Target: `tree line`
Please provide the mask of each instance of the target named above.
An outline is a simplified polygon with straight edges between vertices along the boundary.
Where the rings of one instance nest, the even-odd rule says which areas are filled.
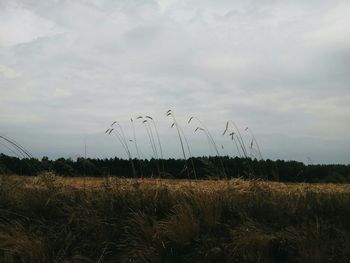
[[[180,159],[161,159],[139,160],[137,159],[127,160],[115,157],[115,158],[96,159],[79,157],[75,160],[68,158],[59,158],[55,160],[50,160],[47,156],[41,159],[31,158],[21,158],[0,154],[0,174],[12,174],[28,176],[33,176],[48,171],[60,176],[75,177],[87,176],[92,177],[114,176],[119,177],[143,177],[183,179],[189,178],[194,179],[204,179],[209,178],[213,179],[238,178],[251,178],[285,182],[306,182],[310,183],[323,182],[350,183],[350,165],[331,164],[323,165],[320,164],[306,165],[302,162],[278,160],[274,161],[269,159],[261,160],[247,158],[215,157],[197,157],[186,160]]]

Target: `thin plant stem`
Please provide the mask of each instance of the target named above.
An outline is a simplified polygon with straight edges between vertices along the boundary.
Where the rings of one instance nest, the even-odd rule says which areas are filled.
[[[166,114],[168,116],[172,117],[173,121],[173,124],[170,126],[176,128],[182,151],[185,162],[185,165],[188,175],[189,180],[191,177],[190,172],[188,168],[187,161],[187,159],[185,151],[184,144],[183,140],[185,140],[186,145],[189,153],[190,157],[192,157],[191,151],[186,137],[183,131],[179,125],[174,115],[171,110],[168,110]],[[197,177],[194,165],[192,158],[190,158],[191,163],[195,179]],[[182,137],[183,135],[183,139]]]
[[[248,126],[245,130],[250,132],[250,133],[252,137],[252,141],[254,141],[256,146],[257,146],[258,153],[261,160],[263,159],[260,149],[260,148],[255,136],[252,131]]]
[[[236,133],[237,139],[243,152],[244,157],[247,158],[248,158],[247,152],[246,149],[243,138],[242,137],[240,131],[238,127],[235,123],[236,122],[230,121],[229,122],[233,124],[234,128],[236,129]]]
[[[155,120],[150,116],[147,115],[144,117],[150,119],[154,127],[154,128],[157,138],[160,154],[162,169],[162,170],[165,175],[164,161],[162,145],[161,143],[159,134],[157,126]]]
[[[131,121],[133,133],[133,139],[135,147],[135,148],[137,155],[138,159],[140,159],[140,155],[138,146],[136,138],[136,134],[134,122],[132,118],[130,119]]]
[[[121,125],[115,121],[111,124],[111,128],[107,129],[107,130],[105,133],[111,134],[113,132],[116,134],[118,139],[122,145],[124,149],[125,150],[131,164],[133,176],[136,177],[136,171],[132,156],[129,148],[128,145],[125,134]],[[118,127],[120,131],[120,132],[117,130],[113,128],[112,128],[116,123]]]
[[[0,135],[0,138],[6,141],[7,142],[22,153],[27,157],[30,159],[34,158],[33,157],[25,148],[18,143],[12,139],[9,138],[5,136]]]
[[[132,125],[133,134],[133,138],[134,144],[138,159],[139,166],[140,168],[141,178],[143,178],[143,170],[142,163],[141,161],[139,148],[137,143],[135,127],[134,122],[135,121],[131,118],[130,120]]]
[[[227,177],[227,175],[225,167],[221,157],[222,157],[218,149],[214,139],[209,130],[205,125],[198,117],[193,116],[189,119],[188,123],[190,123],[193,119],[197,120],[202,127],[201,131],[202,130],[204,131],[206,136],[207,136],[208,140],[213,147],[215,151],[217,156],[219,159],[220,164],[222,168],[222,171],[225,177]]]

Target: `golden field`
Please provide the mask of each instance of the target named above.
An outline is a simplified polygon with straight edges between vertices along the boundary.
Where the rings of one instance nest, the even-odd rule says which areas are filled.
[[[65,178],[46,173],[36,177],[2,176],[0,180],[0,262],[349,262],[350,252],[350,186],[345,184],[288,184],[255,180],[244,180],[240,179],[211,181],[207,180],[130,179],[118,178]]]
[[[257,180],[232,179],[228,180],[198,180],[176,179],[162,179],[138,178],[134,179],[130,178],[102,177],[103,178],[93,177],[64,177],[51,175],[48,173],[38,177],[22,176],[11,176],[11,180],[30,188],[40,187],[43,183],[43,177],[48,177],[53,183],[62,187],[91,190],[94,189],[103,189],[103,187],[117,187],[125,190],[137,187],[144,189],[156,189],[163,186],[172,191],[179,191],[190,188],[194,191],[202,191],[209,192],[222,190],[226,188],[235,189],[239,192],[249,192],[253,186],[257,186],[280,193],[292,193],[309,191],[323,193],[350,193],[350,184],[316,183],[285,183]]]

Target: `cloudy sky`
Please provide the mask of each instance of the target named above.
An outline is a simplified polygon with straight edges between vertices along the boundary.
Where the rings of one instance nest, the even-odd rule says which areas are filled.
[[[293,1],[255,0],[245,1],[170,0],[0,0],[0,135],[6,135],[18,141],[37,157],[47,156],[51,158],[83,156],[85,143],[88,157],[126,156],[115,138],[103,133],[115,119],[123,125],[127,137],[133,139],[130,118],[146,114],[153,116],[157,122],[165,156],[180,157],[181,152],[175,129],[170,127],[173,122],[164,115],[171,108],[188,138],[193,155],[205,155],[211,152],[204,134],[194,134],[197,123],[187,124],[188,117],[195,115],[206,124],[219,145],[223,144],[222,154],[237,155],[231,139],[220,136],[228,119],[235,121],[249,145],[250,135],[243,129],[248,126],[254,132],[264,158],[287,159],[318,163],[350,163],[350,2],[346,0],[297,0]],[[136,136],[144,158],[152,155],[145,128],[140,121],[135,121]],[[1,143],[0,152],[10,153]]]

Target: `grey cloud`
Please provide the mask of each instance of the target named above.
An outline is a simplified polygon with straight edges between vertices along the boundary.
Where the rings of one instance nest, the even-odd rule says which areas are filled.
[[[323,162],[340,160],[346,163],[347,150],[340,145],[350,144],[348,116],[350,116],[348,82],[350,32],[344,29],[350,7],[345,1],[250,1],[67,1],[16,1],[17,8],[8,8],[10,1],[2,2],[3,11],[10,20],[24,12],[34,18],[29,25],[34,33],[28,36],[29,41],[12,41],[13,45],[0,48],[0,130],[23,141],[39,155],[45,154],[55,156],[79,152],[81,148],[81,138],[90,136],[91,154],[109,156],[123,153],[117,145],[111,148],[102,131],[115,119],[123,121],[128,130],[130,117],[148,113],[158,119],[163,138],[169,141],[173,131],[169,129],[170,121],[165,118],[165,111],[172,107],[184,125],[193,145],[195,155],[206,154],[209,150],[185,123],[187,118],[193,114],[199,116],[218,137],[218,141],[224,142],[219,133],[227,119],[232,118],[243,127],[248,125],[261,137],[266,149],[266,155],[276,158],[280,149],[282,158],[304,160],[303,156],[308,154]],[[286,140],[293,142],[294,148],[289,145],[281,146],[282,139],[267,134],[277,133]],[[173,141],[167,150],[169,154],[176,152],[178,145]],[[139,136],[145,140],[144,151],[147,156],[147,139],[139,126]],[[1,34],[22,29],[11,24]],[[328,155],[317,153],[329,148],[330,141],[337,146],[329,149]],[[36,138],[41,136],[48,146],[38,144]],[[49,140],[54,134],[58,134],[56,143]],[[68,149],[52,150],[60,145],[65,145]],[[40,21],[51,27],[41,28]],[[317,145],[317,151],[312,149],[312,145]]]

